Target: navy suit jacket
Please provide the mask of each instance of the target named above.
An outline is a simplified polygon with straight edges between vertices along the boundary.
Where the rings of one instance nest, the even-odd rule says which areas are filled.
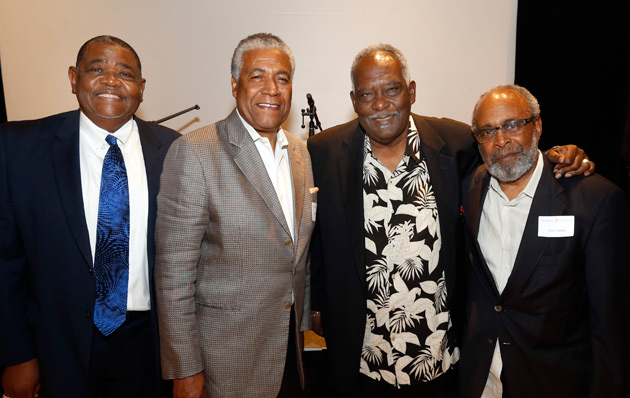
[[[312,309],[322,311],[322,319],[333,382],[337,390],[344,392],[353,388],[359,374],[360,360],[366,323],[367,301],[367,282],[366,278],[363,195],[363,169],[365,132],[356,119],[348,123],[331,128],[310,138],[307,143],[312,160],[315,186],[319,188],[316,226],[311,244]],[[470,126],[448,119],[439,119],[412,115],[420,135],[422,152],[426,160],[438,207],[442,244],[439,260],[445,270],[450,313],[456,319],[458,290],[456,264],[463,264],[463,225],[460,215],[460,183],[466,174],[478,161],[477,150],[473,147]],[[455,327],[459,324],[458,320],[453,320]]]
[[[499,338],[506,387],[511,397],[615,397],[628,396],[622,385],[628,378],[627,336],[622,336],[622,323],[628,319],[627,295],[621,290],[627,287],[630,264],[630,215],[623,191],[601,176],[563,178],[556,181],[550,164],[545,159],[545,168],[535,193],[513,269],[504,291],[500,295],[477,242],[480,218],[490,179],[486,167],[482,166],[464,183],[464,206],[467,234],[468,259],[472,262],[468,276],[467,321],[460,366],[460,388],[464,397],[480,397],[485,385],[496,341]],[[575,216],[574,237],[538,237],[538,216]]]
[[[87,397],[86,384],[93,329],[93,311],[95,296],[95,280],[92,270],[92,258],[82,198],[79,158],[79,119],[80,111],[76,110],[32,121],[9,122],[0,127],[0,326],[0,365],[7,366],[38,358],[43,392],[70,397]],[[170,144],[180,135],[167,128],[136,119],[139,131],[148,182],[149,200],[148,229],[147,233],[150,283],[153,304],[153,268],[155,257],[154,232],[156,213],[156,201],[163,161]],[[156,348],[158,339],[155,311],[152,311]],[[159,376],[159,364],[156,364],[156,376]]]

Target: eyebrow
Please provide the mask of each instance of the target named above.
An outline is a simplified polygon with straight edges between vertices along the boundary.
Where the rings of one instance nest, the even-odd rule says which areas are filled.
[[[394,79],[393,80],[389,80],[381,83],[379,80],[378,84],[380,85],[389,86],[403,86],[404,84],[404,80]],[[357,87],[356,90],[365,89],[372,89],[369,87],[360,86],[362,87]]]
[[[494,128],[499,127],[507,123],[517,120],[521,120],[523,118],[516,118],[512,117],[510,118],[504,119],[500,124],[499,126],[494,126],[490,124],[485,124],[480,128]]]
[[[130,70],[134,70],[134,67],[126,63],[118,61],[117,63],[116,61],[116,66],[121,66],[125,68]],[[103,59],[96,59],[92,60],[87,64],[92,65],[102,63],[107,63],[107,59],[101,58]]]
[[[263,73],[269,70],[270,69],[258,67],[257,68],[253,68],[248,71],[248,75],[249,74],[256,72],[260,72]],[[290,76],[290,72],[284,70],[280,70],[276,73],[278,74],[287,75],[285,76]]]
[[[135,68],[128,64],[123,62],[117,62],[116,65],[118,66],[122,66],[127,69],[134,70],[135,70]]]

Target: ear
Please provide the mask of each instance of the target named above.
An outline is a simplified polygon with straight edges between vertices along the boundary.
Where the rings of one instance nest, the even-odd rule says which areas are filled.
[[[70,66],[68,72],[68,77],[71,84],[71,89],[73,94],[76,94],[77,75],[77,71],[74,66]]]
[[[540,139],[542,131],[542,121],[541,117],[538,117],[534,123],[534,125],[536,129],[537,135],[537,139]]]
[[[141,93],[140,103],[141,102],[143,101],[143,95],[145,88],[146,79],[143,78],[140,83],[139,85]]]
[[[350,96],[353,107],[353,108],[355,111],[356,114],[356,107],[355,96],[353,91],[350,91]]]
[[[231,80],[232,92],[232,96],[235,98],[237,98],[238,84],[238,82],[232,75]]]
[[[409,84],[408,89],[410,97],[410,104],[414,104],[416,99],[416,85],[415,81],[411,80]]]

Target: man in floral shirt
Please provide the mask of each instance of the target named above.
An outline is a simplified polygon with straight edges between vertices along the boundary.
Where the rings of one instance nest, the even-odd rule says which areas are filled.
[[[459,318],[461,303],[456,265],[463,264],[463,236],[460,212],[460,180],[479,162],[469,126],[452,120],[419,116],[411,113],[411,106],[415,101],[416,82],[411,81],[405,57],[391,45],[375,45],[362,50],[355,59],[351,73],[353,84],[351,97],[358,119],[332,128],[313,137],[308,142],[318,194],[317,221],[311,247],[312,291],[312,309],[321,310],[334,388],[344,396],[369,397],[443,397],[456,395],[456,364],[459,358],[458,340],[455,327],[462,324]],[[582,155],[576,157],[575,149],[571,147],[567,157],[577,160],[560,171],[582,172],[589,169],[589,164],[582,165]],[[315,311],[313,319],[315,330],[319,321],[319,312]],[[554,151],[554,160],[559,161],[560,152]]]

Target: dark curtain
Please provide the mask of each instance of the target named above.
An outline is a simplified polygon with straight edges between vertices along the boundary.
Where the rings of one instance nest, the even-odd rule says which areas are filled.
[[[3,84],[2,75],[1,58],[0,61],[0,124],[6,122],[7,120],[6,106],[5,101]]]
[[[547,148],[554,145],[572,143],[585,149],[590,158],[596,162],[598,172],[624,188],[628,196],[630,151],[629,111],[630,87],[630,21],[621,1],[578,2],[563,0],[522,0],[518,4],[515,83],[529,89],[540,101],[543,126],[540,148]]]

